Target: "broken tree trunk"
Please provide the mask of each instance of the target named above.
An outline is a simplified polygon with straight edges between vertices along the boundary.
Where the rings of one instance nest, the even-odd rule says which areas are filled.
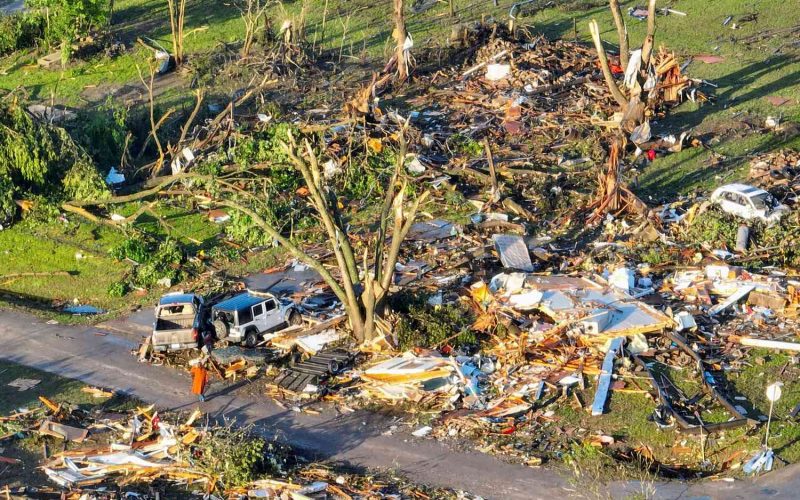
[[[645,217],[647,213],[647,206],[626,186],[620,182],[619,165],[619,157],[622,150],[622,143],[618,140],[612,144],[609,154],[608,167],[604,175],[598,175],[598,185],[597,196],[589,206],[595,210],[587,220],[587,224],[597,224],[608,213],[616,214],[622,212],[626,212]]]
[[[604,78],[607,86],[613,97],[624,111],[627,107],[628,101],[620,90],[615,81],[609,65],[607,57],[600,36],[599,28],[596,21],[592,20],[589,24],[590,30],[598,56]]]
[[[642,46],[642,69],[646,71],[649,65],[653,47],[656,27],[655,19],[656,9],[656,0],[650,0],[648,7],[647,33]]]
[[[184,25],[186,0],[177,0],[177,6],[174,0],[167,0],[167,5],[169,10],[170,22],[173,50],[173,55],[176,65],[180,66],[183,61],[183,49],[184,33],[183,35]]]
[[[627,29],[624,21],[620,7],[619,0],[610,0],[610,9],[617,29],[619,41],[620,59],[620,64],[623,70],[627,70],[629,59],[629,49]]]
[[[397,63],[397,76],[399,81],[405,81],[408,77],[409,70],[408,63],[406,59],[404,46],[407,35],[404,18],[404,0],[393,0],[393,13],[394,25],[393,36],[396,44],[395,51],[395,56]]]

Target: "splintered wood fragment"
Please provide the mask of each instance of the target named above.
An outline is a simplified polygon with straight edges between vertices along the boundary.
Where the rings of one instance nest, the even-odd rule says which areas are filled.
[[[95,398],[109,398],[113,396],[113,392],[103,390],[99,388],[94,387],[90,387],[82,387],[81,391],[90,394]]]
[[[485,137],[483,142],[487,158],[490,173],[490,177],[492,189],[492,194],[496,193],[498,188],[496,171],[493,157],[490,145],[487,137]]]
[[[219,365],[212,355],[212,356],[209,356],[208,361],[209,359],[209,364],[217,375],[223,380],[226,378],[225,374]]]
[[[52,411],[56,413],[60,412],[61,406],[56,404],[44,396],[39,396],[39,400]]]
[[[755,289],[755,285],[745,285],[740,288],[723,302],[714,306],[709,309],[709,315],[713,316],[727,309],[746,297],[749,293]]]
[[[527,96],[539,95],[563,89],[588,82],[591,78],[584,76],[562,82],[551,84],[543,85],[533,88],[530,92],[526,92]]]
[[[184,424],[182,425],[185,427],[190,427],[202,416],[202,412],[198,409],[200,408],[195,408],[195,409]]]
[[[597,390],[595,396],[594,402],[592,406],[592,415],[597,416],[602,415],[607,400],[613,372],[614,363],[614,359],[621,348],[622,344],[622,337],[617,337],[612,341],[604,360],[601,373],[599,377]]]

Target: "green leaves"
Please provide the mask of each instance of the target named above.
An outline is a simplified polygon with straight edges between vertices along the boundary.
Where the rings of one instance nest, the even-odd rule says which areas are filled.
[[[40,195],[57,202],[66,198],[79,200],[102,199],[111,195],[102,177],[84,150],[76,144],[65,130],[34,119],[17,100],[0,101],[0,188],[0,214],[11,215],[16,212],[9,200]]]
[[[0,223],[3,223],[14,216],[16,212],[16,207],[13,196],[14,194],[14,184],[8,176],[0,172]]]
[[[146,288],[156,286],[158,281],[164,278],[170,279],[172,283],[177,283],[184,277],[185,261],[184,251],[179,242],[171,238],[166,239],[157,245],[154,239],[142,234],[138,234],[131,237],[110,251],[111,256],[119,260],[130,259],[138,264],[125,280],[112,284],[107,292],[112,296],[122,296],[134,287]]]
[[[44,33],[45,23],[44,17],[39,12],[26,12],[0,16],[0,55],[8,54],[18,50],[34,47],[38,39],[41,39]]]
[[[38,10],[46,12],[46,21],[44,36],[45,41],[52,46],[64,42],[68,45],[75,41],[78,37],[87,34],[93,29],[105,24],[108,18],[108,0],[26,0],[27,7],[34,11]]]
[[[218,477],[223,489],[243,486],[255,480],[266,465],[265,460],[268,450],[267,442],[263,439],[252,434],[251,428],[235,428],[230,425],[213,428],[202,438],[194,456],[194,465],[214,477]]]

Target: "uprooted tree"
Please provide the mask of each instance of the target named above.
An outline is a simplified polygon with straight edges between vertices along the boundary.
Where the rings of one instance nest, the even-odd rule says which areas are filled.
[[[70,197],[77,200],[102,199],[111,195],[101,175],[84,149],[74,142],[66,130],[37,119],[20,103],[13,94],[0,99],[0,225],[16,216],[17,204],[28,206],[22,201],[44,197],[59,198]]]
[[[320,260],[310,255],[297,243],[283,233],[278,224],[262,216],[268,201],[255,189],[242,188],[240,181],[228,180],[224,174],[234,175],[240,180],[247,174],[256,185],[262,178],[256,165],[244,170],[234,166],[223,170],[223,175],[214,176],[198,171],[184,172],[163,178],[149,188],[134,194],[92,201],[75,201],[64,204],[64,209],[95,221],[114,225],[110,221],[91,213],[88,208],[105,206],[163,196],[188,196],[214,206],[226,207],[249,217],[254,225],[262,230],[297,259],[317,271],[333,292],[342,302],[355,338],[360,342],[372,340],[378,333],[376,319],[384,304],[391,286],[395,268],[402,244],[413,224],[419,207],[427,198],[428,191],[408,201],[408,182],[404,174],[404,161],[407,149],[405,135],[402,131],[398,137],[399,149],[392,173],[386,186],[376,231],[371,234],[355,234],[340,210],[340,202],[334,189],[326,181],[319,155],[307,138],[299,142],[289,133],[289,140],[280,144],[290,164],[301,174],[308,204],[321,223],[328,247],[335,256],[336,268],[333,272]],[[357,241],[366,242],[360,255],[356,252]],[[123,222],[133,222],[130,218]]]

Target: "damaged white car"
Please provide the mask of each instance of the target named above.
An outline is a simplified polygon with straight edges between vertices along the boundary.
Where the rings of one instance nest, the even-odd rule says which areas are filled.
[[[779,221],[790,208],[780,203],[768,192],[762,189],[743,184],[729,184],[718,188],[711,194],[711,202],[719,205],[721,209],[727,213],[749,220],[760,220],[770,225]]]

